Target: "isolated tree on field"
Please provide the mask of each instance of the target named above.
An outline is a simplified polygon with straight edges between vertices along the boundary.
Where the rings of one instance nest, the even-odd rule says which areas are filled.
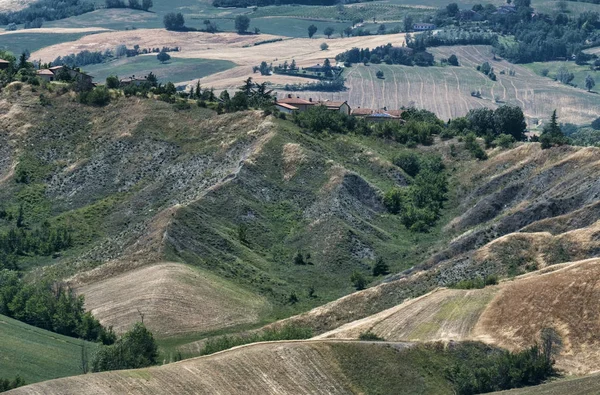
[[[235,27],[236,31],[240,34],[245,34],[249,28],[250,24],[250,19],[248,16],[244,15],[237,15],[235,19]]]
[[[329,47],[327,43],[323,42],[320,46],[320,49],[324,51],[328,49]]]
[[[335,31],[336,30],[332,27],[327,27],[324,29],[324,33],[329,39],[331,36]]]
[[[373,276],[378,277],[376,276],[386,275],[390,273],[389,266],[381,257],[378,257],[375,264],[373,268]]]
[[[262,75],[270,75],[271,69],[268,64],[264,61],[260,63],[259,70],[261,74]]]
[[[144,11],[148,11],[149,9],[153,7],[153,1],[151,0],[142,0],[142,8]]]
[[[164,63],[168,61],[172,57],[166,52],[162,51],[157,55],[157,59],[162,63]]]
[[[595,85],[595,81],[592,76],[588,74],[586,77],[585,82],[586,89],[587,89],[589,93],[594,87]]]
[[[456,55],[452,54],[448,59],[448,64],[455,66],[459,66],[459,64],[458,59]]]
[[[177,31],[181,31],[185,29],[185,21],[183,15],[180,13],[174,14],[176,13],[169,13],[164,16],[163,21],[164,25],[167,30]]]
[[[569,72],[568,68],[565,66],[563,66],[558,69],[556,76],[556,80],[564,84],[569,84],[574,78],[574,74]]]
[[[312,38],[317,31],[319,29],[313,24],[311,24],[308,28],[308,34],[309,38]]]
[[[348,37],[352,36],[352,31],[353,31],[352,27],[349,26],[347,27],[343,30],[344,34]]]
[[[384,79],[384,75],[383,71],[379,70],[376,73],[376,77],[379,79]]]
[[[306,264],[303,254],[299,251],[298,251],[293,258],[294,264],[299,265],[304,265]]]

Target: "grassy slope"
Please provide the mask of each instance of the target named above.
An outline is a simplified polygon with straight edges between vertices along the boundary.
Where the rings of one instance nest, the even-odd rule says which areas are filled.
[[[57,33],[51,34],[29,33],[25,32],[16,34],[8,34],[0,36],[0,50],[7,50],[18,55],[22,53],[23,51],[28,50],[32,53],[35,51],[48,46],[69,41],[75,41],[82,37],[91,34],[89,33]]]
[[[61,335],[31,326],[4,316],[0,314],[0,378],[13,378],[17,375],[21,376],[28,384],[51,379],[81,374],[80,362],[82,345],[86,346],[88,354],[92,355],[97,345]]]
[[[570,72],[573,73],[575,77],[572,83],[576,85],[577,87],[586,91],[585,80],[587,75],[591,75],[596,80],[600,81],[600,72],[590,70],[589,65],[578,65],[574,62],[555,61],[551,62],[537,62],[523,65],[542,77],[542,70],[546,69],[549,70],[547,77],[553,80],[555,79],[558,69],[565,65]],[[593,92],[598,91],[596,87],[591,91]]]
[[[160,82],[165,83],[169,81],[173,82],[186,81],[202,77],[229,69],[236,65],[230,61],[198,59],[177,58],[174,54],[167,63],[160,63],[154,55],[140,56],[120,59],[113,62],[86,66],[83,69],[89,74],[94,76],[95,80],[102,82],[110,75],[116,75],[122,78],[128,76],[134,75],[139,76],[147,75],[151,72],[155,74]]]

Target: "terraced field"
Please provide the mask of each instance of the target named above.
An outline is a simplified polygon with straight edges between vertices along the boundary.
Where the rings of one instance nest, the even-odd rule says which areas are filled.
[[[81,374],[82,370],[80,366],[82,347],[86,349],[90,357],[98,346],[94,343],[85,342],[74,338],[64,336],[22,323],[0,314],[0,379],[13,378],[19,375],[29,384],[41,381]]]

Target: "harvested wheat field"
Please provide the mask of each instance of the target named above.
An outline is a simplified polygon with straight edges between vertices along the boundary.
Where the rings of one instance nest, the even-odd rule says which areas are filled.
[[[413,299],[370,317],[350,323],[330,332],[321,335],[316,338],[322,338],[357,339],[361,333],[371,332],[389,341],[426,341],[449,340],[467,340],[473,338],[472,331],[481,313],[498,290],[497,288],[487,288],[482,290],[467,290],[439,289],[421,297]]]
[[[437,61],[455,54],[459,57],[460,67],[415,67],[383,64],[355,65],[345,71],[347,91],[341,92],[293,92],[304,98],[312,97],[337,101],[348,101],[351,107],[399,109],[403,106],[414,106],[432,111],[442,119],[447,119],[463,116],[471,109],[484,107],[495,108],[504,104],[517,105],[522,108],[532,127],[539,119],[546,120],[555,108],[562,122],[587,123],[596,118],[600,107],[600,97],[537,75],[524,67],[504,61],[494,61],[489,46],[454,46],[430,49]],[[497,70],[497,81],[493,81],[476,70],[476,66],[487,61]],[[385,74],[383,79],[377,78],[376,73],[380,70]],[[482,97],[475,97],[470,94],[478,90]],[[514,76],[509,75],[510,70],[516,71]],[[285,91],[279,91],[280,95],[286,95]]]
[[[104,325],[113,327],[117,333],[123,333],[140,319],[140,314],[144,315],[144,322],[159,338],[197,332],[205,332],[258,321],[260,313],[269,307],[264,299],[205,272],[178,263],[162,263],[138,269],[78,288],[78,292],[84,294],[86,299],[86,306]]]
[[[28,6],[30,2],[31,3],[35,1],[31,0],[0,0],[0,12],[18,11]]]
[[[10,394],[106,394],[162,394],[166,393],[181,394],[241,394],[245,395],[288,394],[292,395],[313,394],[346,394],[355,393],[338,365],[330,342],[302,341],[292,342],[257,343],[252,345],[239,347],[209,356],[192,359],[159,367],[128,371],[108,372],[49,381],[20,388]]]
[[[485,310],[475,328],[474,333],[484,340],[509,349],[518,349],[537,341],[541,330],[546,327],[553,328],[561,335],[563,342],[563,349],[557,360],[557,366],[571,373],[588,373],[600,369],[600,356],[598,349],[600,342],[600,259],[596,258],[558,266],[552,266],[543,271],[523,276],[514,281],[504,283],[502,289]]]

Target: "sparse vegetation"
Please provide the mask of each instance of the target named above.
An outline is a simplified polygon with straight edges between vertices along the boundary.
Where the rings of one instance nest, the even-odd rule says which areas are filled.
[[[288,340],[307,339],[313,336],[313,330],[292,325],[286,325],[279,328],[267,329],[257,332],[251,334],[235,336],[226,335],[208,339],[204,345],[200,355],[207,355],[241,345],[259,342]]]

